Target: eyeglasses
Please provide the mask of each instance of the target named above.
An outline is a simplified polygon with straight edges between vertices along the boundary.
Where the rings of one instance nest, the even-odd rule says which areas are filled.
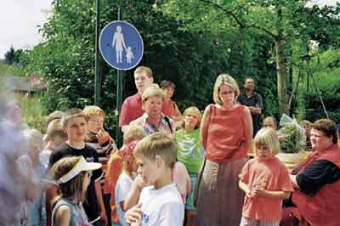
[[[234,93],[234,91],[223,91],[225,92],[220,92],[220,95],[229,95]]]

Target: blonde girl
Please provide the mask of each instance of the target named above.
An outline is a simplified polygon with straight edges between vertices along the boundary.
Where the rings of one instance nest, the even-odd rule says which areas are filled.
[[[175,134],[178,145],[177,160],[183,163],[188,171],[190,178],[191,186],[190,193],[186,199],[186,225],[194,225],[194,218],[196,214],[196,209],[193,204],[194,190],[195,192],[197,181],[197,175],[199,170],[202,163],[202,147],[200,143],[199,136],[199,130],[201,118],[201,113],[197,107],[192,106],[188,108],[184,111],[183,117],[184,117],[182,124],[182,129],[178,130]]]
[[[85,200],[85,194],[88,186],[90,182],[91,171],[101,168],[102,165],[99,163],[89,163],[81,156],[77,157],[66,157],[61,159],[54,164],[51,170],[54,178],[59,187],[61,193],[54,205],[52,215],[52,226],[77,226],[90,225],[88,222],[87,217],[81,203]]]
[[[255,146],[255,158],[247,162],[240,175],[239,186],[246,194],[242,212],[241,226],[252,225],[279,226],[282,212],[282,200],[288,198],[293,189],[286,166],[275,157],[276,154],[280,152],[280,146],[278,138],[275,131],[271,128],[262,128],[256,135],[254,140]]]

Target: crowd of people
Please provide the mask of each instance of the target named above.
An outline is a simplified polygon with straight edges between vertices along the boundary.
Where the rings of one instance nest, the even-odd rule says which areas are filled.
[[[107,226],[144,225],[195,226],[247,226],[258,225],[269,226],[288,225],[334,226],[338,225],[340,206],[340,150],[336,124],[328,119],[321,119],[314,122],[302,121],[301,126],[305,130],[308,156],[291,170],[275,156],[281,151],[280,140],[285,138],[277,132],[277,121],[274,116],[263,117],[263,101],[261,95],[255,92],[254,79],[245,78],[244,92],[240,92],[239,86],[233,77],[224,73],[217,77],[212,95],[214,102],[206,107],[203,114],[196,106],[190,106],[181,113],[176,103],[172,99],[176,87],[171,81],[162,81],[159,86],[154,81],[152,70],[144,65],[135,69],[134,76],[137,93],[125,99],[119,118],[119,126],[123,133],[123,146],[119,148],[104,127],[105,113],[99,106],[86,106],[82,109],[72,108],[64,112],[54,111],[47,119],[45,136],[36,129],[22,126],[20,105],[1,99],[0,115],[1,159],[0,170],[5,174],[0,184],[0,220],[4,225],[41,226],[79,226],[84,225]],[[14,207],[12,212],[5,211],[8,204]]]

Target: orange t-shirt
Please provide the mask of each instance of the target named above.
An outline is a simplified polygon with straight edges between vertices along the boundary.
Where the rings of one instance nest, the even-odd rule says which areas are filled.
[[[264,160],[260,160],[256,158],[249,161],[246,164],[243,168],[239,176],[241,181],[245,183],[250,188],[254,187],[258,185],[264,186],[264,190],[275,191],[283,191],[292,192],[294,191],[293,186],[289,177],[289,173],[285,165],[279,160],[275,157],[268,159]],[[245,196],[245,199],[243,207],[242,214],[244,217],[253,218],[258,220],[267,221],[277,221],[281,220],[282,208],[282,199],[274,199],[261,197],[251,198]]]
[[[209,115],[207,132],[206,135],[207,137],[202,139],[206,139],[206,151],[205,158],[211,161],[219,163],[224,163],[239,159],[247,156],[248,150],[245,149],[245,131],[244,116],[245,106],[241,105],[237,105],[234,109],[230,110],[226,110],[218,108],[214,105],[209,105],[210,115]]]
[[[116,209],[115,202],[115,186],[121,173],[123,165],[123,158],[120,153],[122,153],[120,151],[116,151],[110,158],[108,162],[108,167],[106,175],[105,173],[104,189],[104,193],[107,194],[111,194],[110,202],[111,210],[111,221],[113,222],[117,222],[119,221]],[[111,224],[111,222],[108,223]]]

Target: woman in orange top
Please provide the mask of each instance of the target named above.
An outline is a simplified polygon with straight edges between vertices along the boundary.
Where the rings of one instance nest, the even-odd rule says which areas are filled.
[[[237,103],[236,98],[239,94],[239,89],[234,78],[226,74],[220,74],[215,83],[213,96],[215,104],[211,104],[206,107],[203,117],[201,127],[201,139],[203,146],[206,151],[205,158],[199,177],[197,199],[197,221],[198,225],[209,225],[220,226],[218,225],[239,226],[241,217],[244,195],[238,186],[238,176],[247,161],[247,153],[250,148],[253,134],[252,118],[249,109],[245,106]]]

